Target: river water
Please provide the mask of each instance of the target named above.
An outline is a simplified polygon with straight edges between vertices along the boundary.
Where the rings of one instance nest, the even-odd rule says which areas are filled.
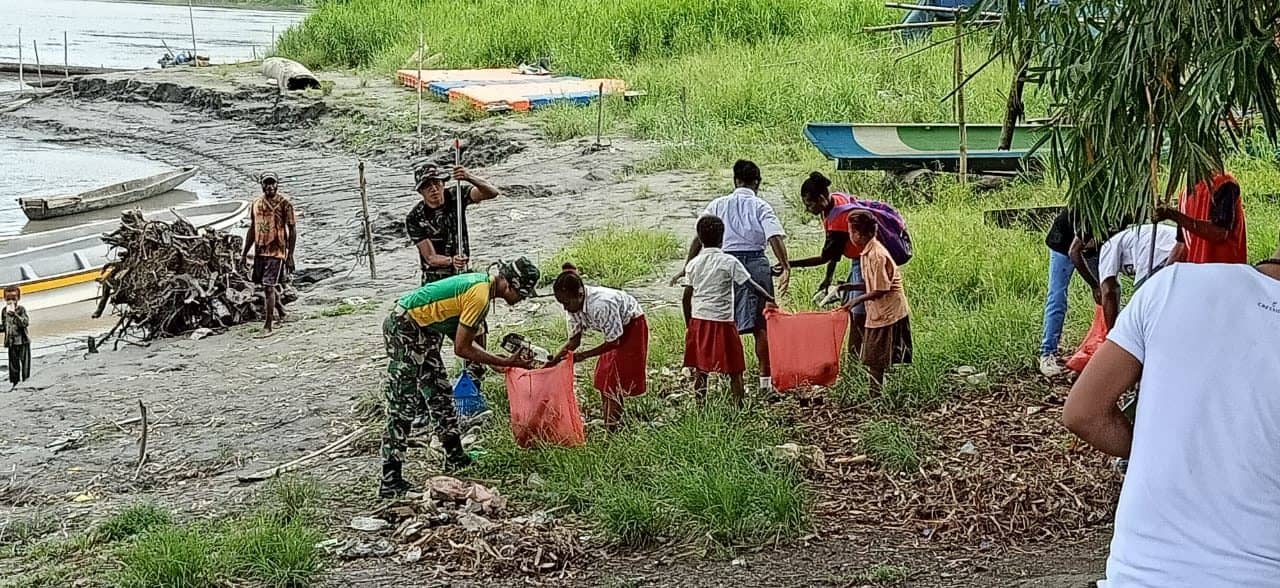
[[[155,67],[167,44],[174,52],[191,48],[191,23],[186,6],[90,0],[0,0],[0,62],[18,62],[18,30],[21,26],[23,62],[34,63],[33,40],[43,64],[63,62],[63,32],[67,32],[69,64],[132,69]],[[73,137],[46,137],[16,129],[0,116],[0,238],[118,216],[116,209],[30,224],[16,204],[19,197],[74,193],[165,171],[172,166],[148,159],[145,153],[123,153],[84,145]],[[262,56],[277,35],[306,15],[300,12],[197,7],[193,10],[198,53],[210,56],[214,64],[242,61]],[[79,342],[87,334],[106,331],[114,321],[107,318],[92,322],[87,318],[93,307],[91,302],[33,312],[32,327],[37,356]],[[198,175],[175,191],[136,204],[146,210],[162,209],[187,202],[219,198],[215,188]],[[13,76],[0,77],[0,93],[22,89]]]
[[[68,38],[67,54],[71,65],[129,68],[157,67],[157,61],[166,53],[165,44],[175,52],[191,48],[193,19],[198,52],[211,58],[215,64],[253,59],[274,45],[273,32],[277,35],[304,17],[302,12],[195,7],[189,19],[187,6],[88,0],[0,0],[0,61],[18,62],[18,28],[22,36],[22,55],[26,63],[34,63],[33,40],[38,48],[42,64],[63,64],[63,32]]]

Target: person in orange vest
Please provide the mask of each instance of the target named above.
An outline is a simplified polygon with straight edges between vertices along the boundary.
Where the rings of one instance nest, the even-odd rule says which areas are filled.
[[[1178,245],[1170,259],[1195,263],[1247,263],[1246,223],[1239,183],[1232,175],[1224,171],[1218,171],[1208,180],[1199,182],[1182,197],[1179,209],[1160,207],[1156,215],[1158,220],[1172,220],[1181,229],[1178,234]]]

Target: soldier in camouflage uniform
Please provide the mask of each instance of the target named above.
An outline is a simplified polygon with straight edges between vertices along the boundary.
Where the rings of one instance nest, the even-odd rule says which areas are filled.
[[[495,356],[486,351],[477,340],[491,300],[500,297],[511,305],[533,296],[541,273],[526,257],[513,262],[499,264],[498,276],[476,273],[462,274],[427,284],[401,297],[396,307],[384,322],[383,329],[388,354],[387,417],[381,448],[383,463],[379,494],[383,497],[399,496],[412,489],[402,476],[402,465],[414,419],[421,414],[428,415],[446,451],[446,467],[456,469],[468,466],[472,461],[463,450],[452,400],[452,391],[441,353],[445,337],[453,338],[455,355],[469,362],[498,367],[530,367],[528,358]]]

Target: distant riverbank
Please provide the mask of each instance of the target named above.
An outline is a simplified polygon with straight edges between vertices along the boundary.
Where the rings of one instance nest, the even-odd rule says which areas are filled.
[[[193,4],[197,7],[228,8],[241,8],[263,10],[279,10],[302,11],[312,8],[317,4],[316,0],[196,0]],[[184,0],[108,0],[113,1],[133,3],[172,5],[186,6],[188,3]]]

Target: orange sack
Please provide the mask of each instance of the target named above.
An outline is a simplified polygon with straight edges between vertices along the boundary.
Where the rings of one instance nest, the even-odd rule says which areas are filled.
[[[826,312],[789,313],[773,306],[765,309],[772,382],[777,390],[784,391],[806,386],[818,386],[829,387],[838,380],[844,339],[850,320],[848,311],[842,309]]]
[[[507,371],[505,378],[510,410],[510,419],[513,436],[520,447],[529,448],[541,442],[569,447],[585,445],[585,430],[574,391],[574,370],[572,356],[555,366],[541,369],[527,370],[514,368]]]
[[[1108,332],[1102,306],[1098,305],[1096,309],[1092,325],[1075,354],[1065,363],[1067,368],[1078,373],[1082,372],[1098,348],[1105,342]]]

